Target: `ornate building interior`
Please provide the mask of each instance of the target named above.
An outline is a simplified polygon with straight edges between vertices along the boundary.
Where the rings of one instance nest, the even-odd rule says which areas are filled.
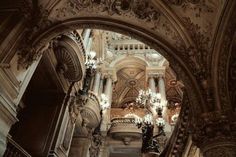
[[[0,156],[7,157],[152,157],[236,157],[236,83],[236,54],[234,49],[236,45],[236,0],[39,0],[2,0],[0,4]]]

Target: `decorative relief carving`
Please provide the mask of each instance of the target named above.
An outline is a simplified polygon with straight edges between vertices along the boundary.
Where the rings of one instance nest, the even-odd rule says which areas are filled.
[[[80,13],[83,10],[93,10],[93,12],[105,12],[109,15],[111,16],[115,14],[118,15],[122,15],[128,17],[132,17],[149,22],[151,22],[155,25],[157,24],[161,15],[161,13],[155,9],[154,9],[152,5],[150,5],[150,2],[146,0],[135,0],[133,1],[123,0],[76,0],[72,0],[66,3],[67,7],[59,8],[56,10],[58,18],[70,16],[72,15],[73,16]]]
[[[210,149],[202,154],[204,155],[202,156],[211,157],[235,157],[236,155],[236,146],[222,146],[218,147]]]
[[[170,154],[163,154],[166,156],[174,155],[177,156],[182,156],[182,154],[185,148],[189,134],[191,121],[190,116],[192,116],[189,108],[191,105],[188,97],[186,94],[186,90],[183,99],[183,101],[180,115],[179,116],[177,123],[173,132],[172,138],[169,141],[171,142],[170,146],[165,149],[167,149],[171,150],[168,153]]]
[[[18,67],[28,68],[33,62],[39,58],[44,51],[48,48],[50,44],[48,43],[49,41],[43,43],[43,42],[37,44],[37,46],[33,46],[32,43],[34,36],[37,33],[49,26],[51,26],[52,23],[53,22],[48,19],[49,12],[40,7],[36,10],[25,9],[28,11],[23,11],[23,13],[26,12],[26,26],[24,38],[22,40],[20,48],[19,46],[18,55],[19,56],[18,63]]]
[[[188,10],[191,10],[195,12],[195,17],[201,17],[201,15],[203,12],[206,13],[210,13],[214,12],[214,8],[211,6],[215,6],[215,3],[210,1],[211,2],[207,2],[211,4],[212,5],[208,5],[206,1],[207,0],[165,0],[169,3],[173,5],[181,6],[181,7],[185,13],[187,9]]]
[[[210,39],[203,34],[201,33],[199,25],[195,24],[193,24],[190,18],[183,18],[184,26],[185,24],[186,28],[189,32],[191,37],[195,44],[195,46],[191,46],[187,48],[183,48],[182,53],[186,55],[185,58],[185,59],[189,61],[189,63],[193,69],[195,76],[200,80],[201,80],[207,77],[207,70],[206,72],[207,66],[207,59],[209,51],[210,51],[210,47],[209,43]]]
[[[212,112],[204,115],[200,118],[198,120],[194,125],[195,125],[195,130],[193,136],[193,140],[196,144],[198,147],[202,148],[210,146],[216,144],[216,145],[220,142],[226,143],[227,142],[236,142],[236,124],[235,117],[236,114],[232,112]]]
[[[210,39],[201,32],[200,29],[199,25],[195,24],[191,22],[190,18],[184,18],[184,24],[189,32],[191,37],[194,42],[195,45],[189,46],[190,47],[181,46],[177,49],[180,51],[180,55],[182,55],[184,59],[189,65],[196,79],[196,80],[200,82],[199,86],[204,98],[206,103],[208,104],[208,108],[212,108],[213,106],[213,99],[212,88],[208,80],[209,80],[210,68],[208,68],[209,60],[208,62],[209,55],[211,51],[210,44]]]
[[[90,147],[89,148],[89,153],[90,157],[99,157],[100,155],[99,156],[100,152],[100,149],[102,145],[104,140],[101,134],[100,129],[100,124],[94,131],[92,134],[91,143]]]
[[[98,157],[100,152],[100,148],[102,144],[101,138],[102,139],[101,135],[96,135],[98,134],[92,136],[92,138],[91,147],[90,145],[89,151],[90,157]]]
[[[76,123],[75,122],[79,114],[79,106],[76,102],[76,97],[75,96],[71,96],[70,98],[69,107],[69,112],[72,123]]]

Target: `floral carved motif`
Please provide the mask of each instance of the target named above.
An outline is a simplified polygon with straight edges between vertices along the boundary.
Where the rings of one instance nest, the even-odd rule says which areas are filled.
[[[210,44],[210,39],[206,36],[200,31],[200,26],[196,24],[193,24],[190,18],[183,18],[183,20],[184,24],[190,35],[194,43],[194,45],[190,45],[189,47],[183,46],[184,45],[178,47],[178,50],[180,54],[185,61],[189,66],[193,73],[196,79],[200,84],[199,83],[200,90],[201,90],[205,100],[209,107],[213,107],[213,97],[212,88],[209,82],[209,77],[210,71],[208,58],[211,51]]]
[[[184,25],[185,25],[187,30],[189,31],[190,35],[194,42],[195,46],[191,46],[186,48],[183,48],[183,50],[187,56],[184,57],[189,60],[189,64],[194,68],[193,71],[197,78],[201,80],[201,79],[206,78],[207,74],[207,60],[208,54],[210,50],[210,46],[209,43],[210,39],[203,34],[200,30],[201,29],[199,25],[195,24],[193,24],[190,18],[183,18]]]
[[[215,6],[215,2],[211,2],[211,1],[207,3],[209,3],[212,5],[207,5],[206,0],[165,0],[169,3],[173,5],[181,6],[181,7],[185,13],[188,10],[193,10],[195,13],[195,17],[201,17],[201,15],[203,12],[208,13],[213,13],[215,8],[211,6]]]
[[[74,15],[78,14],[83,10],[91,11],[96,12],[100,12],[100,13],[104,12],[109,13],[107,14],[111,16],[114,15],[122,15],[128,17],[135,17],[135,18],[149,22],[153,22],[155,26],[159,20],[161,13],[152,7],[152,6],[148,0],[134,0],[132,1],[126,0],[78,0],[72,0],[68,2],[66,7],[60,8],[56,10],[57,12],[57,17],[65,17],[70,15]]]
[[[41,30],[44,29],[52,24],[52,20],[51,22],[48,18],[49,13],[48,11],[41,8],[34,10],[27,9],[27,11],[23,11],[23,14],[27,14],[25,15],[26,27],[24,37],[22,40],[21,45],[19,48],[18,53],[19,58],[18,61],[18,67],[28,68],[33,62],[33,61],[37,60],[46,49],[48,49],[49,45],[49,43],[39,44],[37,46],[33,46],[33,44],[32,42],[35,34]]]

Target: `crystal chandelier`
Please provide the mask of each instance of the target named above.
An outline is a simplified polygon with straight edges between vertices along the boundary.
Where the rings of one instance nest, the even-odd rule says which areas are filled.
[[[142,153],[149,153],[160,154],[160,145],[155,138],[162,135],[166,136],[165,135],[164,131],[165,121],[162,116],[163,107],[161,101],[161,97],[160,93],[154,93],[149,89],[145,91],[140,89],[138,97],[136,99],[136,103],[140,106],[148,110],[150,112],[147,114],[142,118],[135,118],[135,122],[139,129],[140,128],[142,127],[143,138],[142,147]],[[158,134],[154,136],[153,134],[154,125],[156,125],[158,129]],[[154,121],[153,115],[153,111],[157,111],[157,117]]]
[[[147,107],[149,104],[151,107],[155,107],[155,109],[160,108],[162,108],[160,101],[161,97],[160,93],[155,93],[150,90],[152,89],[149,89],[145,91],[144,90],[140,90],[139,93],[138,97],[136,99],[136,103],[140,105],[142,107]]]
[[[93,58],[96,56],[96,52],[92,51],[91,51],[87,54],[85,63],[86,69],[96,69],[97,67],[97,61]]]

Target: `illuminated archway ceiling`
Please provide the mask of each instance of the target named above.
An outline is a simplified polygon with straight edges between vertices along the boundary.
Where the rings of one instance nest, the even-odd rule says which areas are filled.
[[[117,81],[114,86],[113,88],[112,103],[112,107],[115,108],[123,108],[127,107],[127,103],[133,102],[135,101],[137,96],[138,96],[138,91],[141,89],[145,89],[147,85],[146,81],[147,79],[144,70],[137,67],[127,67],[122,69],[117,72]],[[175,75],[170,68],[167,68],[165,75],[165,83],[167,96],[167,100],[168,100],[173,103],[174,102],[181,102],[183,94],[181,88],[183,85],[181,82],[176,80],[176,76]]]
[[[132,67],[128,67],[122,69],[117,72],[117,82],[114,87],[113,89],[113,93],[112,97],[113,101],[112,103],[112,107],[124,107],[125,103],[135,101],[135,100],[138,95],[138,91],[141,89],[145,89],[146,82],[145,79],[145,72],[143,69]]]

